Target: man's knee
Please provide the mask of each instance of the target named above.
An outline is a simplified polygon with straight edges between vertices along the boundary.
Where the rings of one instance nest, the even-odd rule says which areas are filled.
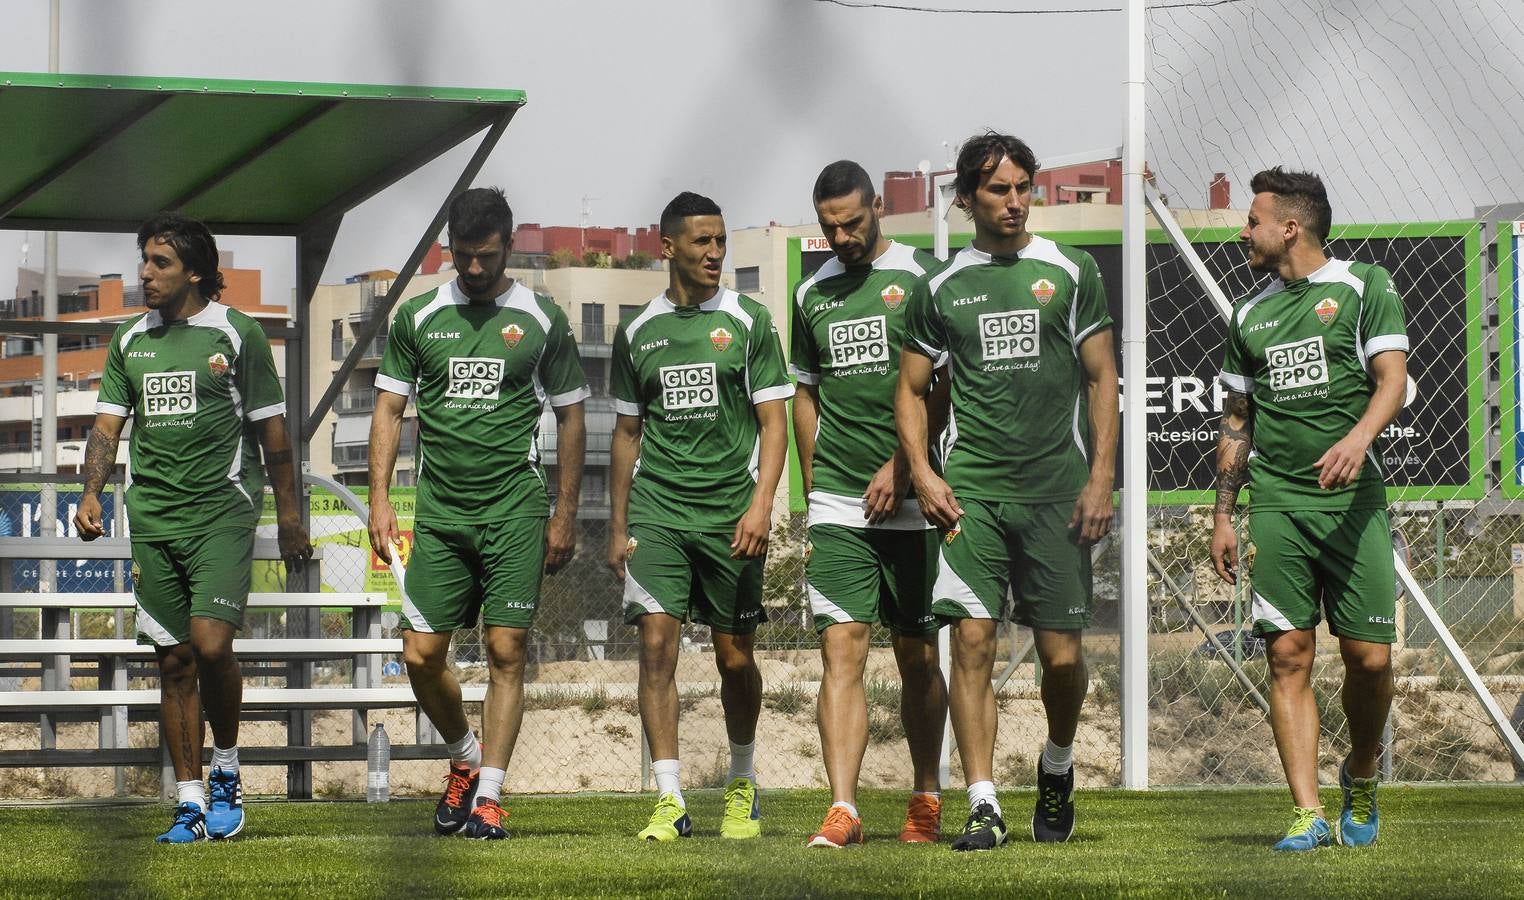
[[[1375,680],[1389,675],[1391,671],[1390,645],[1361,642],[1355,646],[1346,644],[1341,648],[1347,675],[1362,680]]]
[[[822,660],[825,677],[833,679],[861,679],[865,669],[869,638],[867,626],[859,623],[847,623],[829,626],[821,635]]]
[[[158,660],[161,680],[167,683],[189,683],[194,684],[197,677],[196,655],[189,643],[174,646],[159,654]]]
[[[224,638],[218,634],[210,636],[194,636],[191,646],[196,665],[199,669],[219,670],[236,661],[233,654],[231,637]]]
[[[411,678],[431,679],[439,677],[446,669],[448,654],[448,642],[439,645],[413,640],[404,640],[403,660]]]
[[[1271,676],[1278,680],[1309,680],[1314,659],[1314,649],[1310,642],[1294,632],[1284,632],[1268,642],[1266,654],[1267,663]]]
[[[997,648],[994,628],[982,628],[970,623],[974,620],[966,620],[954,629],[952,637],[953,663],[955,668],[982,668],[992,666]]]
[[[902,680],[907,685],[923,685],[933,681],[940,676],[940,663],[938,647],[935,636],[926,637],[902,635],[895,635],[893,642],[897,667]]]
[[[494,635],[487,640],[487,663],[490,668],[493,681],[524,681],[525,640],[523,635],[508,635]]]

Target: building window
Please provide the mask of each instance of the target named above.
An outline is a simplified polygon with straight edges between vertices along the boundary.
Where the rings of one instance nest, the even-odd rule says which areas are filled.
[[[760,268],[755,266],[741,267],[735,270],[736,282],[736,291],[744,293],[755,293],[760,291]]]

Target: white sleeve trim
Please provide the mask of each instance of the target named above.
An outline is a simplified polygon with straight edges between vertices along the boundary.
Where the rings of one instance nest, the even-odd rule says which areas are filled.
[[[586,385],[565,393],[549,396],[549,402],[554,407],[562,407],[572,405],[588,399],[591,395],[590,389]]]
[[[1219,380],[1231,390],[1244,394],[1252,394],[1255,388],[1255,381],[1250,377],[1223,371],[1219,375]]]
[[[95,404],[94,412],[98,414],[108,414],[126,418],[131,415],[131,410],[127,407],[100,401]]]
[[[793,384],[785,384],[756,390],[750,395],[753,405],[774,400],[785,400],[792,397],[795,390]]]
[[[938,367],[945,364],[949,352],[931,347],[918,339],[912,338],[911,341],[918,348],[920,352],[936,361]]]
[[[1364,348],[1365,356],[1369,358],[1386,351],[1399,350],[1405,352],[1409,351],[1409,342],[1406,335],[1398,334],[1376,336],[1367,341]]]
[[[374,385],[377,389],[404,396],[411,396],[413,389],[413,384],[379,373],[375,377]]]
[[[799,383],[811,385],[818,385],[821,381],[821,373],[817,372],[809,372],[798,368],[798,367],[791,365],[789,369],[790,374],[794,376]]]
[[[1073,340],[1073,345],[1076,351],[1085,340],[1094,333],[1103,327],[1110,327],[1112,323],[1108,322],[1096,322],[1077,334]]]
[[[279,415],[284,415],[286,411],[286,407],[284,402],[281,402],[250,411],[246,417],[248,421],[253,422],[261,421]]]
[[[643,408],[638,404],[616,398],[614,398],[612,403],[614,411],[619,415],[639,417],[643,414]]]

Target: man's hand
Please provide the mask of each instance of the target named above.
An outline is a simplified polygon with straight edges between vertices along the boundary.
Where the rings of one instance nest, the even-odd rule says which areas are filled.
[[[736,526],[731,544],[731,559],[746,560],[762,557],[766,552],[769,540],[771,511],[770,505],[753,503]]]
[[[1105,537],[1111,529],[1114,521],[1114,507],[1110,483],[1092,480],[1085,486],[1076,501],[1069,529],[1078,529],[1079,542],[1083,545],[1093,544]]]
[[[1219,577],[1228,584],[1236,584],[1239,558],[1238,537],[1230,518],[1226,516],[1215,516],[1211,548],[1211,553],[1215,569]]]
[[[77,532],[83,541],[91,541],[106,534],[102,520],[103,510],[98,496],[90,492],[82,496],[74,520]]]
[[[576,525],[573,517],[558,513],[552,516],[547,524],[546,537],[545,572],[553,575],[571,561],[576,549]]]
[[[606,564],[617,579],[622,582],[626,576],[626,561],[634,550],[634,540],[629,537],[626,529],[610,527]]]
[[[871,524],[878,524],[897,515],[909,484],[908,464],[904,463],[900,454],[896,455],[876,472],[864,495],[864,518]]]
[[[392,560],[392,547],[401,545],[401,537],[394,510],[387,497],[373,500],[370,507],[369,523],[369,535],[372,549],[382,561],[389,565]]]
[[[280,552],[288,570],[302,567],[312,557],[314,550],[307,531],[302,525],[298,516],[293,518],[280,520],[277,525],[277,533]],[[392,521],[395,525],[395,516]]]
[[[1318,485],[1324,490],[1347,487],[1357,479],[1365,461],[1370,442],[1351,432],[1322,455],[1313,465],[1319,471]]]
[[[955,528],[964,513],[949,485],[931,469],[927,468],[924,472],[915,473],[912,477],[922,514],[932,524],[945,531]]]

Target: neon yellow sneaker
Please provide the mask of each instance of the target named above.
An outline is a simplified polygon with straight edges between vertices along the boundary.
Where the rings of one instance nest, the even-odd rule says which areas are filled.
[[[757,788],[754,782],[745,778],[736,778],[731,780],[725,791],[725,810],[720,832],[722,838],[739,839],[759,838],[761,832],[759,799]]]
[[[637,836],[640,840],[663,842],[689,837],[692,833],[692,824],[684,806],[679,803],[674,794],[669,792],[661,795],[646,828],[639,832]]]

